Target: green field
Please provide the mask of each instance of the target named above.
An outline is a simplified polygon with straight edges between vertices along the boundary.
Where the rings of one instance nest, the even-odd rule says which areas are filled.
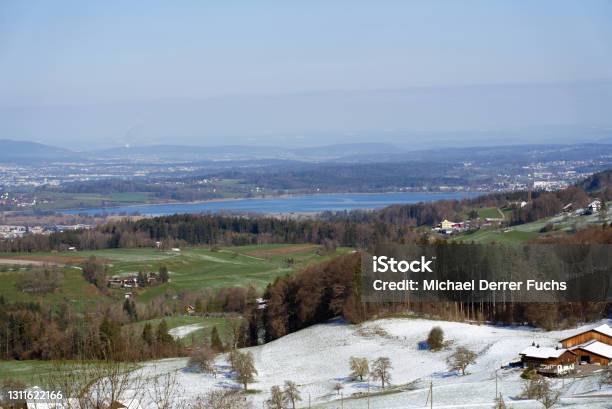
[[[76,268],[62,268],[63,275],[58,289],[52,293],[43,295],[29,294],[25,294],[17,291],[16,285],[21,276],[27,273],[28,267],[23,267],[16,269],[12,267],[5,271],[0,271],[0,293],[6,301],[12,302],[19,301],[35,301],[53,304],[64,302],[72,303],[76,309],[80,311],[87,310],[110,300],[106,297],[93,285],[84,280],[81,270]]]
[[[0,361],[0,382],[8,379],[20,381],[30,385],[35,384],[43,377],[54,372],[54,364],[50,361]]]
[[[519,244],[535,238],[538,236],[537,232],[533,232],[514,230],[505,231],[497,229],[483,229],[472,232],[470,232],[456,236],[451,240],[480,243],[489,243],[496,242],[506,244]]]
[[[320,246],[312,245],[256,245],[252,246],[228,247],[215,250],[204,248],[186,248],[179,252],[158,250],[153,248],[115,249],[77,252],[22,254],[16,253],[0,255],[0,259],[17,259],[50,262],[63,266],[67,264],[76,266],[90,256],[95,256],[109,266],[108,276],[135,274],[139,271],[156,272],[162,264],[168,268],[170,279],[168,283],[138,290],[137,301],[146,302],[158,296],[170,293],[176,294],[185,291],[216,290],[223,287],[254,285],[260,291],[277,277],[289,274],[312,263],[321,262],[339,254],[345,253],[348,249],[338,249],[333,255],[323,256],[317,254]],[[0,293],[9,301],[43,301],[53,303],[64,301],[70,302],[81,309],[98,304],[112,298],[102,295],[99,290],[84,280],[78,268],[67,266],[62,268],[64,275],[59,288],[53,293],[42,295],[25,294],[17,291],[15,285],[20,276],[25,274],[25,266],[13,270],[12,265],[9,271],[0,272]],[[125,290],[117,289],[109,292],[117,298],[122,297]]]
[[[495,219],[502,218],[503,214],[495,207],[491,207],[487,208],[478,208],[477,211],[479,217],[482,218],[488,218]]]
[[[97,368],[105,363],[90,361],[86,362],[78,361],[46,361],[30,360],[20,361],[12,360],[8,361],[4,360],[0,360],[0,383],[7,380],[24,382],[27,386],[44,385],[50,377],[56,378],[53,383],[57,383],[57,377],[64,375],[74,376],[75,371],[84,371],[88,369],[92,369],[94,364]],[[129,363],[125,364],[121,363],[121,367],[128,371],[131,371],[138,368],[137,364]]]
[[[584,216],[556,216],[542,219],[532,222],[514,226],[504,229],[487,228],[454,236],[452,240],[473,242],[478,243],[487,243],[496,242],[508,244],[517,244],[532,240],[545,233],[542,233],[543,228],[548,225],[552,225],[554,231],[565,231],[584,228],[588,226],[601,225],[601,221],[598,214]],[[612,210],[608,205],[608,221],[612,216]]]
[[[496,207],[484,207],[482,208],[477,208],[469,209],[459,214],[458,217],[461,220],[465,220],[470,219],[470,213],[472,210],[476,212],[479,218],[484,219],[494,219],[507,218],[509,217],[504,210],[499,209]]]
[[[40,210],[49,210],[73,208],[103,207],[136,204],[151,202],[153,197],[151,193],[145,192],[130,192],[106,194],[90,193],[75,193],[45,192],[40,192],[38,196],[39,204],[35,207]],[[46,200],[50,203],[41,203]]]

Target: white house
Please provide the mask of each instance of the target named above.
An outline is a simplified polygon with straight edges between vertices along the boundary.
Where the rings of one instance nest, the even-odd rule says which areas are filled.
[[[601,208],[601,201],[597,199],[590,203],[589,203],[587,207],[590,212],[594,213],[599,212],[599,211]]]

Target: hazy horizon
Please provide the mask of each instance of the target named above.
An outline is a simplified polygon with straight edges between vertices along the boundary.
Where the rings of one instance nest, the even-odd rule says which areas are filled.
[[[293,3],[277,2],[185,2],[179,7],[153,0],[145,6],[116,1],[88,4],[67,0],[44,5],[7,0],[0,5],[0,139],[25,140],[83,150],[117,146],[163,144],[208,146],[247,145],[295,147],[360,142],[390,143],[423,148],[444,144],[459,146],[479,144],[538,143],[611,140],[612,133],[612,52],[612,3],[601,0],[584,3],[557,1],[530,2],[474,1],[467,7],[459,3],[436,1],[353,1]]]

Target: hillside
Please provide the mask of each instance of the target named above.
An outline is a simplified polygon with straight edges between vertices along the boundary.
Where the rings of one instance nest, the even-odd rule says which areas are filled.
[[[612,170],[607,170],[602,172],[597,173],[585,179],[585,180],[578,184],[578,186],[583,188],[585,191],[595,193],[604,191],[608,189],[612,188]]]
[[[332,389],[337,382],[343,385],[344,407],[359,409],[368,407],[367,392],[371,393],[369,407],[381,409],[408,408],[425,408],[430,380],[433,384],[436,408],[460,407],[467,408],[491,407],[495,393],[495,372],[501,365],[518,358],[518,353],[535,341],[544,346],[554,346],[557,340],[575,333],[578,329],[563,331],[544,332],[528,328],[481,326],[450,322],[403,318],[370,321],[358,326],[348,325],[339,321],[316,325],[261,346],[248,348],[253,353],[258,374],[251,388],[257,392],[250,395],[257,407],[261,407],[263,400],[268,399],[270,387],[291,379],[299,385],[303,400],[299,407],[308,407],[309,395],[314,408],[339,408],[341,397]],[[216,365],[220,373],[216,378],[210,375],[195,373],[185,369],[186,358],[151,362],[145,365],[143,375],[156,375],[174,371],[184,396],[192,396],[216,388],[239,388],[231,377],[224,356],[217,360]],[[451,352],[450,348],[439,352],[419,351],[416,344],[426,338],[432,326],[440,326],[454,347],[465,346],[479,354],[475,365],[468,367],[468,375],[462,376],[449,370],[445,361]],[[554,381],[555,387],[563,389],[563,407],[580,408],[588,401],[589,408],[607,408],[608,398],[577,397],[590,394],[604,395],[612,390],[599,391],[596,376]],[[389,357],[393,365],[391,387],[383,392],[377,382],[355,381],[349,376],[348,360],[351,356],[364,357],[372,360],[382,356]],[[521,369],[503,369],[498,372],[498,388],[508,403],[519,408],[541,408],[540,404],[534,401],[515,401],[524,384],[520,378]]]
[[[0,162],[22,162],[34,160],[68,160],[77,156],[76,153],[66,149],[34,142],[20,141],[5,139],[0,139]]]

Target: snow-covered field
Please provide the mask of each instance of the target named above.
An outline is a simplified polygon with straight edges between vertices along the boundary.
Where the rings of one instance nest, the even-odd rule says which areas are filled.
[[[189,324],[191,325],[186,325],[173,328],[168,331],[169,335],[170,335],[175,339],[180,339],[185,337],[190,334],[203,328],[203,324]]]
[[[520,351],[535,342],[543,346],[556,346],[556,341],[595,324],[567,331],[545,332],[533,329],[473,325],[453,322],[395,318],[372,321],[356,326],[336,321],[311,327],[262,346],[248,348],[253,353],[258,373],[255,383],[248,387],[262,392],[249,395],[258,409],[267,397],[271,386],[283,384],[285,380],[291,380],[299,384],[302,396],[301,407],[308,407],[309,396],[313,408],[341,408],[341,398],[333,389],[334,384],[341,383],[344,408],[392,409],[397,408],[425,408],[431,381],[433,385],[434,408],[469,408],[492,407],[495,391],[495,374],[497,369],[497,389],[514,408],[541,408],[541,404],[534,401],[515,400],[523,385],[519,369],[499,369],[501,365],[517,358]],[[240,388],[230,374],[225,357],[221,355],[216,362],[220,373],[216,378],[210,375],[191,372],[186,367],[187,359],[170,359],[146,363],[143,370],[148,376],[175,372],[181,390],[180,394],[188,398],[203,394],[213,388]],[[612,408],[612,388],[599,390],[596,376],[553,381],[563,392],[562,407],[583,408]],[[352,356],[365,357],[371,360],[384,355],[392,360],[392,392],[381,393],[378,383],[353,381],[349,376],[348,360]],[[445,360],[456,346],[466,346],[478,354],[477,362],[468,368],[469,374],[462,376],[448,371]],[[418,342],[424,340],[432,326],[441,326],[446,340],[453,340],[452,348],[440,352],[420,351],[417,347]],[[374,395],[369,400],[355,396],[369,389]]]

